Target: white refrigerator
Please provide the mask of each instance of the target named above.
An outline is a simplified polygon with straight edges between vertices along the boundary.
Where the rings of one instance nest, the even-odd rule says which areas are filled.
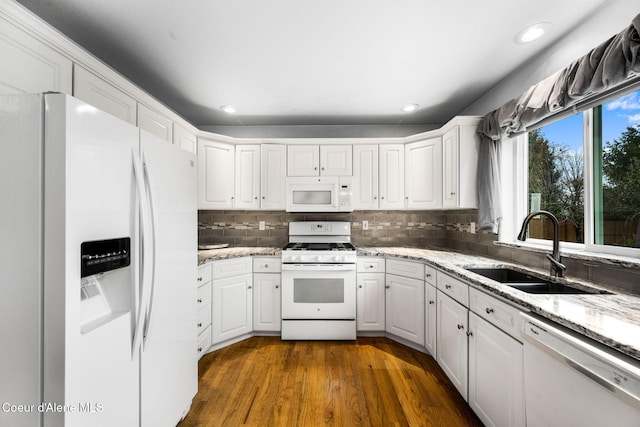
[[[0,363],[0,426],[175,426],[189,409],[197,388],[196,274],[197,270],[197,178],[195,157],[173,145],[78,100],[64,94],[0,95]]]

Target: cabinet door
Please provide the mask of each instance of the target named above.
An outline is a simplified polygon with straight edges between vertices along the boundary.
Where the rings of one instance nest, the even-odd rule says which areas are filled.
[[[353,166],[353,184],[352,193],[354,210],[369,209],[378,209],[379,177],[378,167],[379,162],[378,158],[378,145],[371,145],[355,145],[353,148],[353,155],[354,159]]]
[[[142,104],[138,104],[138,109],[137,126],[151,133],[168,142],[172,143],[173,135],[173,122],[167,117],[149,108]]]
[[[437,296],[435,287],[425,283],[426,304],[425,302],[425,347],[435,359],[437,346],[437,333],[436,329],[437,319],[437,311],[436,302]]]
[[[442,207],[442,139],[439,137],[423,141],[407,144],[405,148],[405,198],[407,202],[406,207],[409,209],[438,209]]]
[[[353,172],[352,145],[320,145],[320,175],[327,176],[352,176]]]
[[[252,328],[252,274],[237,276],[212,281],[212,343],[216,344],[251,332]]]
[[[241,209],[259,209],[260,205],[260,145],[239,145],[234,148],[236,148],[235,159],[235,187],[234,208]]]
[[[68,94],[72,94],[72,61],[35,38],[3,20],[0,26],[0,57],[4,60],[0,70],[0,93],[7,94],[34,93],[40,93],[49,91],[60,92]]]
[[[392,275],[386,275],[386,331],[399,337],[404,338],[420,345],[424,345],[425,332],[424,331],[425,322],[424,315],[424,281]]]
[[[459,129],[457,126],[443,134],[443,208],[454,208],[459,206],[459,154]]]
[[[192,133],[183,127],[179,125],[174,123],[173,128],[173,143],[182,149],[189,152],[196,154],[197,152],[197,137]]]
[[[261,208],[271,210],[285,210],[286,206],[285,196],[286,190],[286,145],[270,144],[263,144],[261,147]]]
[[[319,145],[289,145],[287,151],[287,176],[319,176]]]
[[[132,124],[137,126],[137,101],[119,89],[113,86],[77,64],[74,64],[74,84],[73,95],[78,98],[100,109]]]
[[[475,314],[470,312],[469,320],[469,405],[486,426],[525,426],[523,375],[523,345],[512,338]]]
[[[253,331],[281,331],[281,274],[263,273],[253,275]]]
[[[357,310],[356,317],[357,331],[385,331],[385,273],[357,273],[357,296],[356,304]]]
[[[198,142],[198,191],[199,195],[198,206],[199,209],[229,209],[233,208],[234,187],[234,167],[235,147],[229,144],[221,143],[203,139],[199,139]]]
[[[461,305],[437,289],[437,335],[436,360],[445,373],[465,400],[468,401],[468,341],[466,333],[468,326],[468,312],[467,308]]]
[[[380,194],[379,209],[403,209],[405,206],[404,193],[404,161],[404,144],[383,144],[379,146],[379,187]]]

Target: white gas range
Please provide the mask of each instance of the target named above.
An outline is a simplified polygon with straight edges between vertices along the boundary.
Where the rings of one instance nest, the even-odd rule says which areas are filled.
[[[356,336],[356,249],[351,243],[351,230],[349,222],[290,222],[289,227],[289,242],[282,251],[282,340],[354,340]]]

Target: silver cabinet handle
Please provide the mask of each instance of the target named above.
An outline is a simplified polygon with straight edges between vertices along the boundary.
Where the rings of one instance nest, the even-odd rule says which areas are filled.
[[[202,277],[198,277],[197,280],[199,282],[200,282],[204,279]]]
[[[264,267],[267,268],[270,266],[267,264],[265,264]]]
[[[198,347],[197,352],[198,350],[198,353],[202,352],[203,348],[202,347]]]
[[[257,200],[259,198],[256,196],[255,195],[254,200]]]
[[[458,324],[457,327],[459,330],[464,329],[464,325],[460,324]]]
[[[357,286],[360,288],[363,288],[363,286],[361,285]]]
[[[197,301],[198,303],[202,303],[203,301],[200,297]]]
[[[377,196],[374,196],[373,199],[376,200],[377,200]]]
[[[197,324],[198,327],[202,327],[202,323],[201,322]]]
[[[468,331],[467,330],[466,335],[470,337],[474,335],[473,334],[472,331]]]
[[[275,285],[275,288],[278,289],[279,289],[279,285]]]
[[[325,170],[325,167],[322,167],[321,170]]]
[[[445,289],[450,289],[453,287],[450,285],[446,284],[445,287]]]
[[[428,302],[431,306],[432,305],[435,303],[433,300],[429,300]]]
[[[318,167],[314,167],[314,170],[318,170]]]
[[[425,276],[428,278],[430,278],[432,275],[429,273],[428,272]]]
[[[451,192],[450,195],[452,196],[457,194],[455,192]]]
[[[250,285],[249,284],[248,289],[252,289],[252,286]]]
[[[389,285],[385,285],[385,288],[388,289],[391,287]]]
[[[485,311],[486,311],[487,314],[490,314],[494,312],[494,309],[492,308],[487,307]]]

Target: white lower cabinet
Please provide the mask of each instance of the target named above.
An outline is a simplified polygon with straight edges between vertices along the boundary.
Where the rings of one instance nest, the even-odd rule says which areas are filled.
[[[249,257],[236,259],[216,261],[211,263],[213,269],[212,292],[212,344],[214,345],[252,332],[253,294],[252,259]],[[244,274],[237,274],[237,272],[244,272]]]
[[[253,330],[257,332],[281,332],[281,262],[279,257],[255,257],[253,261]]]
[[[419,345],[424,346],[425,334],[424,329],[425,325],[424,290],[424,281],[416,279],[387,274],[386,277],[386,293],[385,297],[386,301],[386,331],[394,335],[408,340]]]
[[[437,322],[437,305],[436,307],[437,297],[436,288],[425,282],[425,347],[430,354],[435,358],[436,357],[437,343],[437,332],[436,328]]]
[[[470,406],[486,426],[525,426],[523,380],[523,345],[511,337],[477,315],[471,311],[469,315],[469,389],[468,402]]]
[[[437,289],[437,343],[436,360],[445,373],[465,400],[468,401],[468,341],[467,337],[468,323],[468,309]]]
[[[356,323],[358,331],[385,331],[385,273],[357,273],[357,289],[356,300],[357,306]]]

